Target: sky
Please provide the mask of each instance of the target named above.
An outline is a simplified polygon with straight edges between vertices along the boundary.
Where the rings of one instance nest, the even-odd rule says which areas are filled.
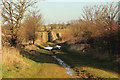
[[[72,20],[77,20],[81,18],[82,10],[83,7],[86,6],[91,6],[96,4],[101,5],[99,4],[104,4],[107,2],[69,2],[71,1],[67,2],[60,2],[56,0],[56,2],[53,1],[55,0],[51,0],[51,2],[49,1],[38,2],[36,5],[40,10],[41,13],[43,17],[44,24],[51,24],[58,23],[56,24],[64,22],[66,23]],[[72,1],[74,0],[70,0]]]
[[[67,23],[72,20],[77,20],[81,18],[82,11],[83,7],[87,6],[91,6],[96,4],[100,5],[101,4],[105,4],[107,2],[114,2],[112,1],[117,2],[120,0],[38,0],[39,2],[34,6],[38,6],[38,9],[40,9],[40,12],[42,15],[43,20],[45,25],[57,23],[57,24],[59,23],[63,23],[63,22]]]
[[[117,2],[120,0],[38,0],[36,1],[40,1],[53,2],[114,2],[112,1]]]

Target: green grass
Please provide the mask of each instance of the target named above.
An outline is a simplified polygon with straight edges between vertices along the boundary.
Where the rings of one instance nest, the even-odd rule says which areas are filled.
[[[21,64],[23,63],[17,63],[9,65],[3,65],[3,78],[70,78],[70,76],[65,73],[66,70],[58,64],[59,63],[55,60],[49,55],[47,54],[54,52],[55,52],[56,56],[64,61],[68,64],[73,67],[73,71],[74,70],[78,69],[80,72],[84,70],[86,74],[87,73],[91,73],[89,74],[96,76],[94,77],[109,78],[118,78],[119,76],[120,75],[113,71],[112,65],[113,66],[115,67],[113,63],[110,61],[100,61],[96,59],[92,59],[92,57],[86,54],[79,52],[68,52],[67,50],[69,47],[69,45],[63,44],[59,44],[63,47],[62,48],[61,50],[56,49],[51,52],[50,52],[46,50],[42,49],[43,48],[48,45],[53,46],[57,45],[55,44],[57,43],[52,43],[48,42],[50,43],[43,43],[40,45],[35,45],[37,46],[41,46],[35,49],[36,52],[30,52],[29,47],[27,48],[29,49],[21,49],[20,55],[17,57],[24,59],[24,62],[27,64],[25,65]]]
[[[30,61],[29,63],[31,64],[28,66],[23,66],[25,65],[21,66],[20,64],[5,66],[3,66],[3,78],[69,78],[69,75],[65,74],[64,69],[56,64],[44,63],[38,63]]]
[[[28,51],[30,50],[28,49],[21,49],[20,55],[17,57],[24,59],[24,60],[27,65],[24,65],[20,63],[18,63],[7,65],[3,65],[2,71],[3,73],[3,78],[70,78],[70,76],[69,75],[65,73],[65,69],[59,65],[57,64],[59,63],[50,56],[48,54],[49,51],[41,49],[37,49],[36,52],[36,53]]]

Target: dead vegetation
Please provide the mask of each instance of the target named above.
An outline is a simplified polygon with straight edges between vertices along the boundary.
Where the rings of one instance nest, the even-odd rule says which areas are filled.
[[[120,50],[119,49],[119,44],[120,46],[119,39],[120,33],[118,25],[119,24],[119,20],[116,19],[118,11],[117,5],[114,3],[113,3],[109,5],[108,4],[104,5],[97,5],[83,8],[83,13],[82,17],[85,19],[81,19],[77,21],[73,21],[67,24],[68,25],[62,24],[55,24],[51,25],[50,30],[52,29],[57,31],[58,30],[58,32],[62,41],[68,43],[66,44],[70,44],[69,51],[73,52],[77,51],[81,51],[80,50],[86,54],[92,55],[92,58],[102,60],[113,60],[118,63],[120,60],[120,55],[118,54]],[[28,65],[20,56],[20,51],[16,48],[13,47],[19,46],[24,43],[29,44],[26,46],[20,46],[24,49],[28,50],[28,52],[23,51],[26,55],[34,54],[36,55],[35,61],[38,57],[38,61],[40,59],[38,55],[35,54],[38,53],[40,55],[36,50],[39,49],[36,45],[40,45],[41,47],[41,43],[42,41],[46,43],[48,40],[48,34],[49,28],[48,31],[45,25],[44,28],[44,32],[38,32],[42,24],[41,18],[42,20],[41,14],[36,14],[36,12],[30,12],[33,14],[26,15],[25,20],[24,18],[23,24],[20,23],[15,23],[17,24],[13,25],[14,20],[12,19],[13,17],[14,16],[10,17],[11,22],[8,21],[10,20],[6,18],[6,19],[9,24],[2,26],[2,41],[3,45],[2,52],[3,52],[2,59],[2,64],[7,65],[15,64],[19,63],[23,65]],[[42,55],[40,60],[45,59],[47,60],[45,55]],[[57,34],[58,33],[53,33],[55,39],[58,39]],[[64,30],[64,34],[63,32],[60,32],[60,34],[58,29],[61,29]],[[23,16],[21,15],[20,14],[18,19],[17,22],[21,19],[20,16]],[[4,5],[4,6],[8,3],[3,3]],[[48,51],[47,51],[44,53],[48,53]],[[5,17],[4,14],[3,17]],[[45,51],[44,49],[43,52]],[[29,54],[26,53],[31,53]],[[65,27],[65,31],[64,29]]]
[[[107,56],[108,58],[118,55],[120,50],[118,49],[119,45],[119,40],[118,36],[120,35],[119,32],[118,21],[117,17],[118,11],[117,3],[107,3],[109,4],[100,5],[88,6],[83,8],[83,12],[82,17],[84,18],[77,21],[72,21],[67,28],[66,33],[67,34],[64,34],[62,39],[68,43],[69,44],[87,44],[91,46],[88,48],[89,52],[92,55],[96,55],[102,58],[101,54],[102,55]],[[75,46],[77,47],[76,45],[72,46],[75,48]],[[102,52],[99,51],[103,50],[102,51]],[[96,52],[95,53],[95,54],[92,53]],[[94,51],[92,51],[93,50],[94,48]],[[97,49],[97,53],[96,51]],[[91,52],[90,51],[91,49]]]
[[[2,47],[2,64],[5,65],[13,65],[19,63],[17,64],[28,65],[24,60],[21,56],[20,58],[20,51],[17,49],[13,47]]]
[[[2,15],[3,21],[1,22],[6,23],[9,25],[10,29],[9,28],[10,35],[9,33],[10,38],[9,42],[11,46],[15,46],[20,43],[19,42],[17,39],[18,38],[17,33],[19,29],[20,26],[21,28],[21,22],[24,17],[24,13],[25,13],[28,7],[33,6],[36,2],[32,0],[27,0],[15,1],[17,2],[3,0],[1,2],[2,6],[3,4],[2,8],[2,12],[1,17]],[[5,34],[6,36],[8,35],[6,34]]]

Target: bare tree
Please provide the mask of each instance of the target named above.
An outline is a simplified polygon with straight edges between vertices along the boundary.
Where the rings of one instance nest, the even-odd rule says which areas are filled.
[[[25,11],[26,13],[27,8],[35,4],[36,2],[33,0],[15,0],[17,1],[14,0],[13,2],[9,0],[2,0],[2,14],[1,12],[2,17],[4,20],[4,22],[6,22],[10,24],[11,26],[11,30],[10,28],[11,34],[11,44],[10,42],[11,46],[15,46],[18,42],[17,41],[17,35],[16,35],[18,30],[20,26],[21,20],[23,19],[24,15]]]
[[[116,32],[114,31],[117,30],[116,21],[116,19],[118,11],[118,7],[116,3],[111,3],[109,4],[110,3],[102,5],[97,5],[85,7],[83,9],[83,15],[82,13],[83,20],[73,21],[70,22],[69,32],[71,35],[72,36],[73,36],[71,40],[73,40],[73,42],[81,42],[81,40],[82,40],[86,41],[92,37],[101,37],[105,35],[105,33],[108,34],[112,32]]]
[[[36,11],[31,12],[27,15],[26,16],[26,17],[23,24],[24,24],[25,29],[29,39],[33,41],[33,45],[35,43],[36,35],[35,33],[39,30],[37,29],[41,29],[38,27],[41,27],[42,23],[43,25],[42,16],[39,10],[34,10]]]
[[[83,12],[82,16],[84,19],[84,20],[88,21],[88,24],[90,22],[96,24],[97,27],[98,25],[102,26],[100,25],[104,26],[104,30],[112,30],[113,29],[112,26],[112,22],[114,24],[115,19],[117,19],[118,10],[118,6],[117,3],[107,3],[109,4],[101,5],[95,5],[91,7],[89,6],[90,7],[85,7],[83,8]]]
[[[83,15],[82,15],[87,24],[86,25],[89,29],[90,33],[91,31],[93,36],[94,34],[94,42],[95,46],[104,47],[107,51],[108,49],[108,52],[112,54],[116,49],[115,45],[119,44],[117,43],[116,42],[117,37],[116,35],[118,31],[117,19],[118,9],[118,3],[116,3],[112,2],[114,3],[110,3],[103,5],[96,5],[91,7],[89,6],[90,7],[85,7],[83,10]]]

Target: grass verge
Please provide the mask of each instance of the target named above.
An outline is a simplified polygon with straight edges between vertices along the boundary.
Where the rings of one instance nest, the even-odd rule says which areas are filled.
[[[2,61],[4,61],[2,66],[3,66],[2,70],[3,76],[3,78],[70,78],[70,76],[69,75],[65,73],[65,69],[59,65],[57,63],[53,58],[48,55],[48,51],[46,51],[42,49],[38,49],[34,50],[37,52],[30,52],[29,48],[27,49],[21,49],[21,51],[17,50],[14,48],[11,49],[10,47],[9,49],[7,48],[3,48],[7,50],[4,50],[2,51],[4,55],[3,54],[3,59],[7,59]],[[6,53],[7,51],[7,55]]]

